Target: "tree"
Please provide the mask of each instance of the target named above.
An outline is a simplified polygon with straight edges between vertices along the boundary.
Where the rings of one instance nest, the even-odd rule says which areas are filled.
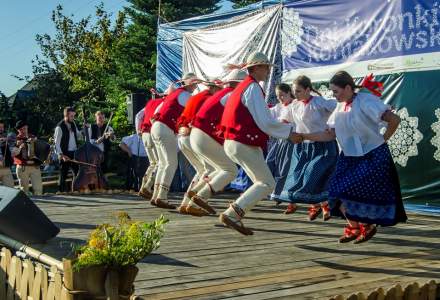
[[[54,11],[52,18],[56,31],[55,35],[51,36],[47,34],[37,35],[37,41],[42,51],[43,56],[41,60],[51,66],[54,80],[63,80],[62,85],[66,83],[73,98],[78,98],[88,103],[89,107],[106,111],[111,110],[115,112],[113,127],[118,133],[126,133],[130,128],[126,116],[126,96],[133,92],[145,92],[155,85],[156,51],[157,22],[158,18],[158,2],[151,0],[126,0],[129,4],[123,11],[119,12],[115,22],[111,22],[110,15],[104,11],[103,4],[97,5],[95,23],[90,16],[75,22],[72,17],[64,15],[62,7],[58,6]],[[219,8],[218,4],[221,0],[195,1],[197,0],[171,1],[164,0],[160,10],[161,20],[173,21],[212,12]],[[44,74],[49,71],[38,67],[33,71],[36,76]],[[40,63],[37,58],[35,65]],[[38,112],[40,107],[35,107]]]
[[[129,5],[123,9],[129,23],[126,29],[126,34],[116,42],[113,54],[117,70],[116,74],[112,78],[111,98],[114,102],[119,104],[115,116],[115,122],[125,128],[130,128],[125,120],[126,111],[125,98],[127,94],[134,92],[146,92],[155,85],[156,60],[157,56],[156,45],[159,9],[157,0],[128,0]],[[219,0],[200,1],[194,0],[174,1],[166,0],[161,3],[160,13],[161,21],[170,22],[213,12],[219,8],[218,4]]]
[[[37,35],[36,39],[40,47],[45,58],[49,60],[54,66],[71,84],[71,91],[80,93],[82,99],[90,101],[105,102],[106,98],[106,87],[111,74],[115,73],[115,66],[112,54],[112,49],[115,42],[124,35],[125,15],[120,12],[113,27],[109,15],[106,11],[105,13],[102,2],[96,9],[96,23],[91,24],[91,15],[75,23],[72,18],[63,14],[62,6],[60,5],[53,11],[52,20],[55,26],[56,32],[54,38],[47,34]]]
[[[254,0],[232,0],[230,1],[234,3],[233,8],[239,8],[243,7],[256,3],[260,2],[262,1]]]
[[[14,119],[12,113],[12,112],[9,106],[8,99],[0,90],[0,120],[4,122],[6,126],[5,130],[7,130],[7,127],[12,125]]]
[[[159,9],[157,0],[128,0],[130,5],[124,8],[127,17],[130,22],[128,26],[126,35],[118,41],[114,54],[116,63],[118,69],[116,83],[122,89],[132,92],[138,92],[147,90],[155,85],[156,53],[157,26],[158,22]],[[166,0],[161,2],[160,13],[161,21],[171,22],[213,12],[219,8],[219,0],[198,1],[190,0],[179,1],[175,0]]]

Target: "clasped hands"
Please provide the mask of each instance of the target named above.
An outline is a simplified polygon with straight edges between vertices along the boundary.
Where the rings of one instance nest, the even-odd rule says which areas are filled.
[[[304,141],[304,139],[302,135],[302,134],[294,132],[293,132],[291,133],[290,134],[288,140],[295,144],[296,144],[300,143]]]

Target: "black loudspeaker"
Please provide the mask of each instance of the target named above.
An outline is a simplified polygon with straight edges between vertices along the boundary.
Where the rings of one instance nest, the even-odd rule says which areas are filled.
[[[60,230],[28,197],[23,191],[17,189],[1,186],[0,187],[0,232],[8,236],[25,244],[38,243],[43,243],[56,236]]]
[[[147,100],[147,95],[144,93],[135,93],[128,95],[126,99],[128,115],[128,121],[129,123],[134,125],[135,123],[135,117],[138,112],[144,108]]]

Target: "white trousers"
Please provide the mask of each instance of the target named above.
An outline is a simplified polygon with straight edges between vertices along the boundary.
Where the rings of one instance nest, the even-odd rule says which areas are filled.
[[[194,168],[196,173],[192,179],[183,200],[181,204],[182,206],[189,205],[190,201],[188,194],[190,192],[197,192],[206,184],[205,177],[210,175],[214,170],[203,157],[197,154],[194,150],[191,143],[190,135],[188,136],[179,136],[179,145],[182,152]]]
[[[16,170],[16,174],[18,178],[20,187],[25,193],[29,192],[29,181],[31,181],[32,187],[35,195],[42,195],[43,191],[42,180],[41,172],[39,166],[32,166],[28,165],[28,166],[17,165]]]
[[[237,176],[238,170],[235,163],[227,156],[223,147],[223,146],[203,131],[197,128],[193,128],[190,135],[191,145],[194,151],[201,157],[214,167],[214,171],[209,176],[209,181],[198,191],[197,195],[202,199],[207,200],[211,197],[213,192],[219,192]]]
[[[262,149],[260,147],[250,146],[231,140],[226,140],[224,144],[224,149],[228,157],[233,161],[242,167],[254,184],[246,190],[234,203],[236,205],[240,207],[245,213],[249,211],[260,201],[268,196],[273,190],[275,186],[275,181],[268,166],[265,161]],[[234,219],[240,219],[231,207],[225,211],[225,214]]]
[[[156,151],[154,143],[150,133],[144,132],[142,135],[142,139],[146,152],[149,161],[149,165],[143,177],[141,189],[142,190],[150,192],[153,190],[153,186],[155,181],[155,174],[157,170],[158,164],[158,155]]]
[[[2,184],[3,185],[9,187],[14,188],[14,182],[13,177],[11,171],[9,167],[0,167],[0,180]]]
[[[158,160],[158,164],[153,195],[153,199],[167,200],[169,188],[171,184],[178,165],[177,152],[177,139],[175,133],[168,126],[161,122],[157,121],[153,123],[151,130],[151,135],[157,152]]]

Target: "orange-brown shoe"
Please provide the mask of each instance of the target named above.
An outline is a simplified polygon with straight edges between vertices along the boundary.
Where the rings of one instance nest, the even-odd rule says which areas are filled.
[[[166,200],[156,199],[155,202],[156,206],[160,208],[169,209],[175,209],[176,207],[176,206],[167,202]]]
[[[204,209],[192,206],[187,206],[186,209],[186,213],[190,215],[200,217],[209,215],[210,214],[206,211]]]
[[[220,222],[224,224],[225,226],[235,230],[244,235],[253,235],[253,231],[250,229],[245,227],[243,223],[240,221],[235,222],[235,221],[230,218],[226,215],[222,213],[219,217]]]
[[[146,190],[142,190],[142,189],[138,192],[138,196],[140,196],[146,199],[147,200],[151,200],[152,196],[152,193]]]
[[[194,203],[208,212],[213,215],[217,214],[216,213],[216,210],[212,207],[206,201],[195,195],[191,199]]]
[[[181,214],[188,214],[187,211],[187,207],[189,206],[185,205],[180,205],[177,209],[177,211]]]

